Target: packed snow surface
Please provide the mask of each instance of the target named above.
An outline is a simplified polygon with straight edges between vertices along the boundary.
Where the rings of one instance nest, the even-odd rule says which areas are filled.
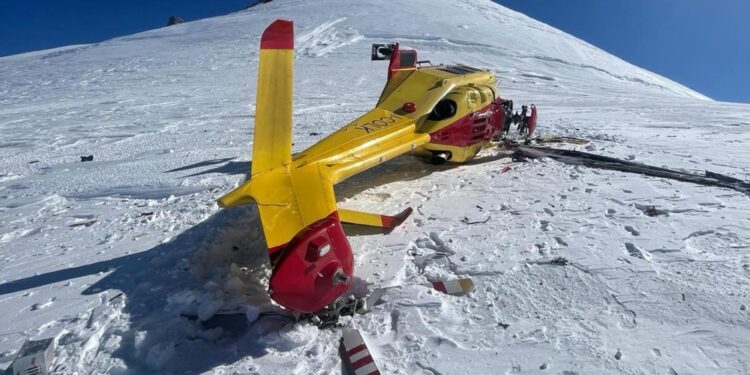
[[[276,18],[294,19],[296,33],[294,150],[302,150],[373,106],[384,84],[386,63],[369,61],[370,44],[398,41],[435,63],[463,63],[495,71],[502,97],[539,106],[539,133],[585,138],[590,144],[563,146],[655,165],[694,171],[708,170],[750,180],[750,105],[715,102],[694,91],[621,60],[567,34],[486,0],[334,1],[278,0],[229,15],[183,24],[102,42],[0,58],[0,341],[0,368],[8,367],[26,339],[56,337],[54,368],[61,374],[328,374],[342,371],[337,350],[340,332],[295,323],[265,295],[270,270],[255,208],[218,209],[215,200],[245,179],[251,150],[259,35]],[[386,236],[348,229],[355,253],[358,294],[378,286],[411,285],[442,278],[471,276],[478,288],[468,297],[451,297],[417,286],[392,289],[371,314],[344,320],[345,325],[360,329],[383,373],[404,374],[522,373],[579,374],[750,374],[750,199],[737,191],[567,165],[548,160],[515,163],[500,150],[490,149],[470,164],[437,168],[407,155],[341,183],[336,189],[341,206],[393,214],[409,206],[416,210],[403,226]],[[664,214],[651,217],[643,212],[652,205]]]

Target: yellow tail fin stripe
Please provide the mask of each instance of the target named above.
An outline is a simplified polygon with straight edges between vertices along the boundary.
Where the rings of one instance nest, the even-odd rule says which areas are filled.
[[[377,227],[383,227],[383,222],[380,214],[376,214],[367,212],[339,208],[338,211],[341,222]]]
[[[255,123],[253,145],[251,175],[255,175],[274,168],[289,165],[291,161],[292,127],[292,109],[293,69],[294,51],[290,49],[261,49],[260,56],[257,89]]]

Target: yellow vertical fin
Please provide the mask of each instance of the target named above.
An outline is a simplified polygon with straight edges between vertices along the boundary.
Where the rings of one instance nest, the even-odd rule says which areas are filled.
[[[261,45],[256,96],[256,109],[252,159],[251,176],[274,168],[288,165],[291,161],[292,125],[292,99],[293,81],[294,43],[293,22],[286,20],[277,20],[264,31],[261,40]]]

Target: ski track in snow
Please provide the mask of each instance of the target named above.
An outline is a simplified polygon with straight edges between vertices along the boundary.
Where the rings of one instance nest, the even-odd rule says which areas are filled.
[[[240,12],[96,43],[0,58],[0,299],[0,367],[9,365],[26,338],[57,337],[54,368],[59,374],[224,373],[260,374],[275,373],[324,374],[339,373],[338,332],[297,324],[265,295],[270,272],[256,210],[252,207],[219,210],[214,201],[246,178],[252,142],[258,43],[262,29],[275,18],[292,18],[296,28],[294,150],[301,150],[373,106],[384,84],[386,65],[368,61],[370,43],[399,41],[418,50],[420,59],[485,67],[497,73],[501,95],[520,103],[536,103],[540,110],[539,133],[588,139],[590,144],[563,146],[650,164],[694,171],[708,170],[749,180],[750,106],[710,101],[698,93],[611,56],[578,39],[485,0],[456,2],[425,0],[396,4],[375,0],[341,4],[335,1],[278,0]],[[515,164],[502,150],[484,150],[478,159],[465,165],[434,167],[406,155],[336,185],[342,207],[396,213],[409,206],[416,210],[403,226],[385,236],[347,227],[356,259],[355,295],[378,286],[421,283],[442,278],[471,276],[477,288],[469,297],[449,297],[418,286],[391,289],[373,313],[344,321],[362,332],[381,372],[397,374],[523,373],[594,374],[606,373],[743,374],[750,372],[746,354],[750,349],[750,199],[736,191],[538,160]],[[657,217],[643,213],[652,205],[661,212]]]

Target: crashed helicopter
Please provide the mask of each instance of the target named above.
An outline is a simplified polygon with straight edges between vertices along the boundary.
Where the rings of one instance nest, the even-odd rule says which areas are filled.
[[[273,269],[269,284],[269,296],[285,308],[301,313],[314,313],[335,301],[351,287],[353,278],[353,253],[341,222],[391,229],[402,223],[411,212],[411,207],[394,216],[338,208],[333,186],[349,177],[406,153],[428,158],[432,163],[462,163],[470,160],[495,137],[507,132],[511,122],[512,102],[498,96],[495,77],[492,72],[463,65],[435,65],[417,60],[416,50],[403,49],[397,44],[373,44],[372,60],[389,60],[387,82],[374,108],[305,150],[292,155],[292,99],[294,48],[293,22],[286,20],[276,20],[263,31],[260,43],[256,109],[251,171],[248,181],[219,199],[221,208],[253,203],[257,205]],[[531,104],[520,128],[527,136],[534,132],[537,119],[537,108]]]

